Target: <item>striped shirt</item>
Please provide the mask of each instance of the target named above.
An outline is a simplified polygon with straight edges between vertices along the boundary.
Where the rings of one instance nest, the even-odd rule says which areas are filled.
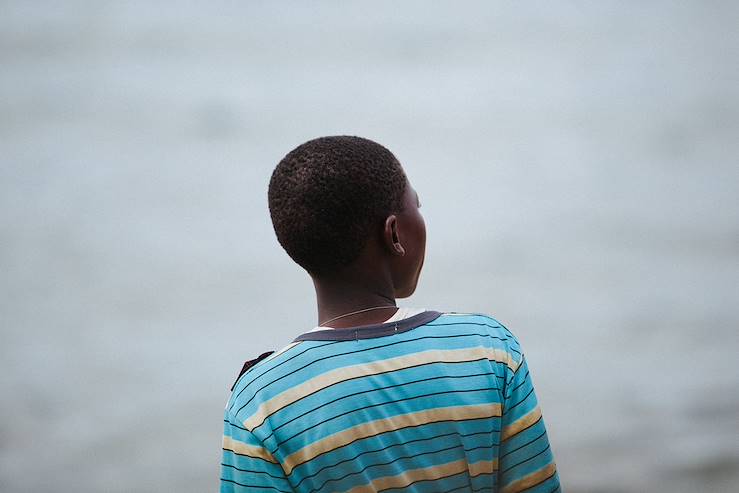
[[[559,479],[526,361],[515,336],[496,320],[485,315],[425,311],[408,318],[369,326],[311,331],[297,337],[293,343],[252,366],[238,379],[225,411],[220,492],[291,492],[308,493],[341,492],[514,492],[549,493],[559,491]]]

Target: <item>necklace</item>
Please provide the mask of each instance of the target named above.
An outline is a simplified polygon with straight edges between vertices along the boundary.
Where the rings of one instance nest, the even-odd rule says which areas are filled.
[[[341,315],[330,319],[323,322],[319,322],[319,326],[323,326],[325,324],[344,317],[351,315],[369,311],[378,309],[389,308],[398,308],[394,305],[383,305],[385,306],[380,306],[363,309]]]

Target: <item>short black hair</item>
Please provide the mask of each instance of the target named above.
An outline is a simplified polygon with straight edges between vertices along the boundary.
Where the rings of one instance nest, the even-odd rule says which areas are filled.
[[[273,226],[278,240],[290,257],[312,275],[319,275],[333,272],[355,260],[365,245],[373,230],[388,215],[402,210],[407,177],[396,157],[387,149],[374,141],[354,136],[327,136],[308,141],[288,153],[278,164],[271,176],[268,192],[268,203]]]

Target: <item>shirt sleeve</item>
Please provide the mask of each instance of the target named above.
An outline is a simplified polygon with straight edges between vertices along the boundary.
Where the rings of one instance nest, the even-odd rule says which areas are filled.
[[[502,415],[501,441],[498,472],[499,476],[498,481],[501,493],[549,493],[560,492],[559,478],[539,405],[535,393],[526,359],[522,354],[518,367],[514,371],[509,370],[505,388]]]
[[[294,493],[280,464],[255,435],[226,413],[223,438],[220,487],[220,493],[263,492],[275,492]]]

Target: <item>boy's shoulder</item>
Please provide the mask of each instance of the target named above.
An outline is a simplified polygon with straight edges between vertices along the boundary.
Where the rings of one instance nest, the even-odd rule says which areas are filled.
[[[446,323],[483,327],[490,337],[503,342],[508,346],[511,346],[516,352],[520,352],[520,344],[516,335],[505,325],[498,319],[488,314],[473,312],[461,312],[448,311],[442,312],[442,316],[437,319],[437,323],[441,324]]]
[[[518,342],[516,336],[501,322],[497,319],[487,314],[472,312],[462,312],[446,311],[434,322],[439,325],[445,324],[474,325],[487,327],[492,334],[499,335],[516,343]]]
[[[290,350],[301,344],[293,342],[275,351],[266,351],[256,358],[246,361],[231,388],[231,394],[226,409],[229,413],[250,403],[259,389],[269,386],[284,377],[285,372],[290,373],[291,369],[285,364],[295,357],[295,353]],[[286,353],[290,354],[287,360],[283,357]]]
[[[291,383],[305,367],[322,366],[317,363],[325,359],[329,360],[341,354],[335,345],[345,341],[308,341],[294,341],[276,351],[269,351],[245,363],[234,384],[227,408],[234,416],[247,414],[264,399],[268,399]],[[487,340],[491,349],[502,350],[510,354],[513,360],[517,360],[520,355],[520,347],[517,339],[499,320],[487,314],[481,313],[446,311],[438,311],[439,316],[420,326],[433,330],[433,334],[426,333],[425,337],[454,336],[482,336]]]

